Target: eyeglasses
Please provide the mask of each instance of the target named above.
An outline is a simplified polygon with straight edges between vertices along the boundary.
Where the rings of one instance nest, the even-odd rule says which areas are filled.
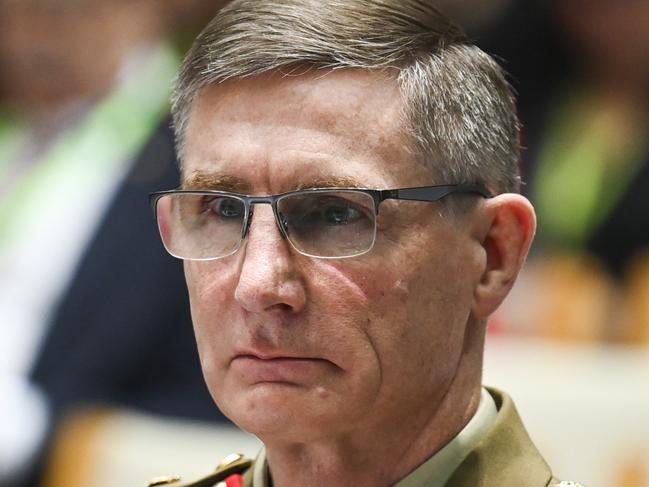
[[[322,188],[298,190],[270,196],[250,196],[231,192],[207,190],[175,190],[152,193],[149,197],[158,225],[164,246],[171,255],[186,260],[214,260],[232,255],[240,248],[248,233],[253,214],[253,207],[257,204],[271,204],[279,231],[297,252],[306,256],[321,258],[344,258],[357,256],[372,250],[376,237],[376,223],[380,202],[389,199],[434,202],[454,193],[472,193],[488,198],[492,196],[483,185],[476,183],[461,184],[382,190],[354,188]]]

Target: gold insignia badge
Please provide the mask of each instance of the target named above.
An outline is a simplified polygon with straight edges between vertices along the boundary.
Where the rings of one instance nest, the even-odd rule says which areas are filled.
[[[220,461],[216,469],[217,471],[225,468],[243,459],[245,455],[237,453],[233,453],[233,454],[228,455]]]

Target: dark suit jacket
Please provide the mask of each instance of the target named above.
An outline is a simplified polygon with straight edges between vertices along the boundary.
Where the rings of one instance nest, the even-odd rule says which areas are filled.
[[[33,371],[33,379],[44,391],[51,404],[55,418],[78,405],[105,403],[162,414],[205,420],[225,420],[215,406],[204,384],[197,355],[181,261],[170,257],[162,247],[147,197],[149,192],[177,187],[178,177],[172,132],[166,120],[157,130],[137,159],[132,170],[115,195],[107,213],[84,255],[74,277],[59,306]]]

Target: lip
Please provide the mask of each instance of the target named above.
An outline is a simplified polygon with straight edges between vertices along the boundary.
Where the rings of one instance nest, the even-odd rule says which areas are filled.
[[[285,352],[277,351],[269,352],[265,352],[257,350],[240,350],[235,353],[233,360],[239,358],[251,358],[261,360],[291,359],[311,359],[311,357],[302,355]]]
[[[325,359],[292,355],[280,353],[254,353],[244,352],[236,355],[232,360],[230,366],[244,381],[252,384],[263,383],[273,383],[306,384],[314,381],[334,364]]]

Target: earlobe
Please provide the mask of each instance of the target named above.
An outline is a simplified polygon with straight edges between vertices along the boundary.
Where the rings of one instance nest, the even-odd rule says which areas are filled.
[[[530,202],[524,196],[508,193],[499,195],[486,201],[481,213],[482,223],[482,245],[486,258],[485,268],[476,285],[474,296],[473,314],[480,319],[485,319],[495,311],[509,293],[526,258],[535,232],[536,220],[534,210]]]

